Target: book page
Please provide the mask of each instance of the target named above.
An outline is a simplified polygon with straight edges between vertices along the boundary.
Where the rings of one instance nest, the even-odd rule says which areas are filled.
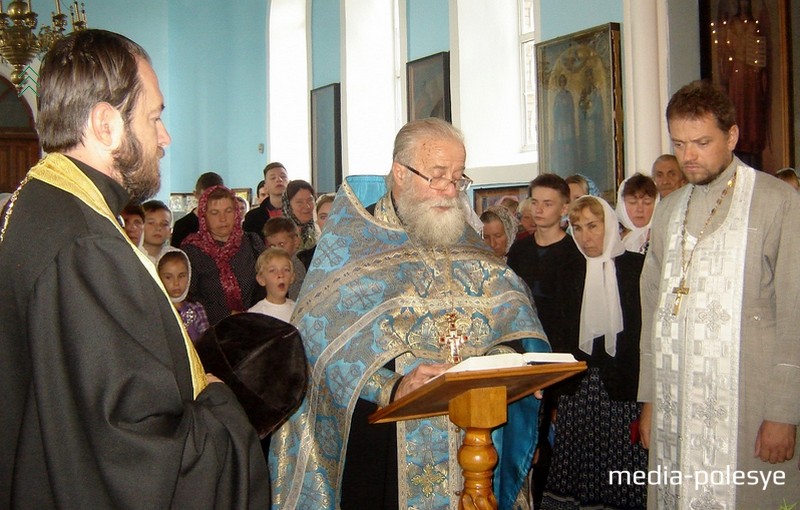
[[[576,361],[573,355],[569,353],[543,353],[510,353],[482,356],[474,356],[455,365],[447,370],[448,373],[480,370],[484,370],[525,366],[527,364],[554,363],[568,363]]]
[[[474,356],[463,361],[449,368],[446,372],[458,372],[476,370],[482,370],[513,367],[524,366],[525,362],[522,354],[516,353],[506,353],[486,356]]]
[[[573,363],[577,361],[573,355],[569,353],[556,353],[536,352],[523,353],[522,355],[526,363],[530,364],[535,363]]]

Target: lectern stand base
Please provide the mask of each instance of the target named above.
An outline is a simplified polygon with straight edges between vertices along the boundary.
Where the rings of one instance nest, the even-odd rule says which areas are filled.
[[[452,399],[449,404],[449,414],[452,422],[465,430],[465,436],[458,454],[458,461],[463,471],[464,481],[464,488],[460,497],[459,510],[497,510],[497,501],[492,489],[492,472],[498,461],[498,455],[491,439],[491,430],[507,421],[506,387],[500,386],[483,388],[471,389]]]

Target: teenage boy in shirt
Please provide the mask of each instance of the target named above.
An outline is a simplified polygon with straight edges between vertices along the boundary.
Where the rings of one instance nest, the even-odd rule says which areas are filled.
[[[582,257],[571,237],[561,228],[561,219],[567,212],[569,201],[569,186],[563,178],[554,174],[541,174],[531,182],[531,207],[536,230],[533,235],[515,242],[509,250],[507,263],[529,286],[533,295],[538,314],[546,334],[550,337],[554,334],[553,323],[555,312],[553,298],[559,275],[564,271],[568,271],[582,261]]]
[[[558,333],[558,309],[556,292],[561,276],[583,263],[583,257],[572,239],[561,227],[562,218],[567,212],[570,199],[570,187],[562,177],[548,173],[537,176],[531,183],[531,210],[536,229],[532,235],[516,241],[508,252],[507,263],[527,284],[531,290],[538,315],[548,339],[553,339]],[[535,502],[539,502],[549,469],[550,445],[547,441],[552,403],[546,399],[541,415],[537,453],[534,458],[533,481]]]
[[[278,162],[272,162],[267,165],[264,170],[264,179],[267,195],[258,207],[254,208],[245,215],[243,223],[243,230],[246,232],[253,232],[263,236],[262,230],[268,219],[282,216],[282,196],[289,181],[287,171],[283,164]]]

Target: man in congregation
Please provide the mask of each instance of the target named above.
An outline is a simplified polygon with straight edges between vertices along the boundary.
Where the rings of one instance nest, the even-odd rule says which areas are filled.
[[[679,189],[688,182],[680,168],[677,158],[671,154],[663,154],[654,161],[651,170],[651,175],[656,185],[657,190],[661,199],[663,199],[671,193]]]
[[[796,311],[800,296],[800,199],[795,191],[769,176],[746,166],[733,154],[739,135],[733,104],[727,96],[710,83],[698,80],[678,90],[667,105],[666,116],[674,151],[689,185],[669,195],[656,209],[652,227],[651,242],[641,279],[642,310],[641,363],[639,398],[644,403],[640,429],[644,446],[650,448],[650,469],[667,475],[660,483],[651,483],[648,498],[650,508],[678,509],[701,508],[789,508],[800,502],[800,473],[793,459],[800,408],[800,316]]]
[[[396,136],[391,170],[386,179],[387,192],[368,210],[357,195],[357,177],[351,177],[340,187],[292,318],[303,336],[312,369],[306,402],[273,437],[270,460],[275,508],[406,508],[457,509],[463,481],[457,462],[458,429],[444,417],[399,422],[383,436],[365,418],[376,406],[384,406],[426,383],[458,359],[484,354],[517,350],[549,350],[523,282],[499,260],[466,221],[466,207],[460,197],[472,181],[464,174],[466,154],[462,134],[446,121],[425,118],[405,125]],[[527,492],[522,486],[533,455],[538,402],[530,397],[512,405],[502,441],[495,442],[502,457],[495,474],[495,491],[501,508],[526,508]],[[486,501],[465,502],[485,509]]]
[[[282,197],[289,182],[287,170],[281,162],[270,162],[264,169],[264,186],[266,189],[267,195],[258,207],[252,209],[245,215],[243,223],[243,230],[246,232],[252,232],[256,233],[263,238],[263,234],[262,230],[265,224],[270,218],[282,216]]]
[[[0,385],[4,394],[0,421],[0,508],[191,508],[224,509],[265,508],[270,497],[265,461],[256,435],[230,389],[204,370],[151,263],[127,239],[116,217],[127,202],[151,197],[159,188],[159,161],[171,140],[161,120],[163,98],[147,53],[138,45],[118,34],[95,29],[71,33],[45,55],[40,74],[38,132],[47,157],[33,167],[14,194],[0,229],[0,354]]]

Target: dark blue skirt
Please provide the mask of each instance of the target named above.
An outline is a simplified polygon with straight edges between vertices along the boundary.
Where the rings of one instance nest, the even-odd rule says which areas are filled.
[[[647,472],[648,452],[639,443],[631,444],[631,425],[639,416],[639,405],[632,401],[615,401],[610,399],[600,377],[599,368],[590,368],[585,376],[577,394],[559,397],[554,450],[541,508],[550,510],[573,509],[645,509],[647,486],[621,483],[616,479],[611,483],[609,471]]]

